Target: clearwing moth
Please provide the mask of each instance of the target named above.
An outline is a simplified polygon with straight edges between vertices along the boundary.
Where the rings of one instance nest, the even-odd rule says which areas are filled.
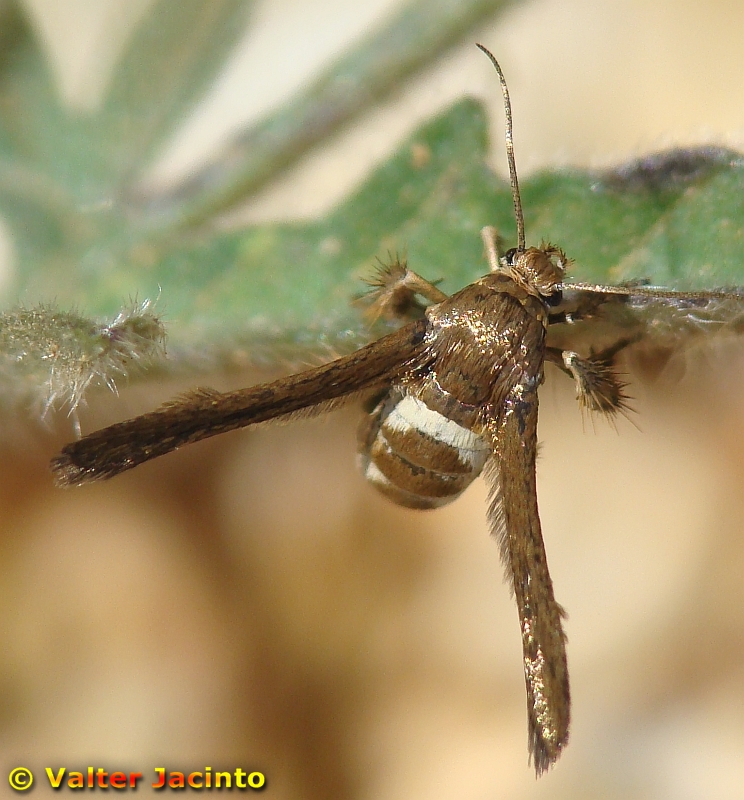
[[[269,383],[226,393],[200,388],[174,399],[152,412],[104,428],[66,446],[50,464],[58,486],[71,486],[106,479],[192,442],[246,426],[329,409],[355,398],[364,398],[368,412],[359,430],[360,459],[366,478],[397,504],[427,510],[451,502],[483,471],[490,488],[488,515],[517,605],[521,629],[529,727],[529,755],[538,775],[554,764],[569,739],[570,694],[562,607],[556,602],[547,563],[537,505],[535,464],[537,445],[538,394],[546,359],[574,379],[580,406],[610,417],[626,411],[628,398],[613,365],[618,353],[643,337],[645,320],[666,316],[701,323],[726,323],[741,312],[744,295],[736,291],[676,292],[635,284],[607,286],[566,282],[568,259],[556,246],[527,247],[513,147],[511,105],[503,72],[491,52],[478,45],[493,63],[501,82],[506,118],[506,146],[518,236],[517,247],[500,256],[495,228],[482,230],[490,272],[449,297],[398,260],[381,270],[372,285],[370,313],[407,320],[398,330],[332,362]],[[548,329],[621,318],[624,333],[602,350],[585,355],[548,344]]]

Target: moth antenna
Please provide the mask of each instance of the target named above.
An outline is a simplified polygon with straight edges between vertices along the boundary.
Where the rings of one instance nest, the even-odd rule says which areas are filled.
[[[510,174],[510,178],[517,229],[518,241],[518,251],[522,252],[526,249],[525,228],[514,153],[512,115],[510,98],[504,74],[498,62],[492,53],[483,45],[476,43],[477,47],[490,59],[498,74],[500,81],[504,100],[505,120],[506,118],[505,130],[506,150]]]

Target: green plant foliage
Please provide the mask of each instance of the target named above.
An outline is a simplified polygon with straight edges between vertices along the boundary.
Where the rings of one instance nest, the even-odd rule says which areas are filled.
[[[104,383],[116,392],[115,379],[164,357],[165,332],[162,323],[147,301],[122,311],[112,321],[97,323],[73,311],[60,311],[53,306],[40,305],[30,309],[18,308],[3,313],[0,328],[0,381],[6,388],[4,402],[31,400],[42,418],[52,409],[67,409],[76,422],[75,412],[91,384]],[[19,395],[14,398],[7,395],[12,391]]]
[[[353,348],[370,338],[360,308],[353,303],[377,260],[405,254],[412,268],[428,279],[441,279],[443,291],[454,291],[486,271],[479,229],[494,224],[508,245],[516,238],[510,188],[486,167],[487,126],[483,108],[467,98],[421,128],[351,196],[318,223],[255,226],[228,233],[163,217],[154,224],[132,200],[129,189],[153,154],[216,75],[234,41],[243,32],[248,4],[237,0],[171,2],[159,0],[132,39],[101,110],[90,117],[76,117],[60,106],[45,62],[21,12],[13,2],[0,7],[0,211],[13,233],[20,264],[12,294],[28,308],[47,302],[96,317],[115,316],[134,299],[156,298],[169,327],[169,362],[175,369],[196,371],[223,365],[335,353]],[[529,244],[547,240],[560,245],[575,262],[575,279],[607,283],[639,278],[678,289],[743,284],[744,186],[741,156],[725,150],[710,148],[659,154],[605,173],[570,171],[541,173],[521,185]],[[1,355],[0,383],[12,383],[18,352],[7,348]],[[0,386],[0,395],[18,395]]]
[[[226,55],[243,32],[249,3],[243,0],[187,1],[177,3],[159,0],[134,35],[122,57],[103,106],[93,115],[76,115],[61,105],[45,57],[34,37],[20,5],[9,1],[0,6],[0,213],[12,231],[19,264],[16,283],[10,292],[23,304],[0,315],[0,408],[26,403],[37,413],[64,406],[74,413],[89,385],[108,384],[146,362],[162,358],[164,333],[160,319],[146,302],[137,303],[138,289],[127,266],[134,248],[143,239],[122,201],[126,187],[220,71]],[[156,290],[147,292],[153,300],[160,293]]]

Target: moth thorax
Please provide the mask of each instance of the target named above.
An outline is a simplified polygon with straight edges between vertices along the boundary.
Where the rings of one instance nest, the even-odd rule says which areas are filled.
[[[452,501],[479,475],[491,453],[491,449],[483,438],[413,395],[394,390],[383,397],[364,420],[359,431],[360,463],[366,478],[389,498],[403,506],[420,509],[436,508]]]

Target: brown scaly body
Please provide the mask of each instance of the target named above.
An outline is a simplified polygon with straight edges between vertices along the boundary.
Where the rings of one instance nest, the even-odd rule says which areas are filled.
[[[362,450],[362,469],[371,482],[398,503],[415,508],[435,508],[452,501],[479,475],[493,450],[488,424],[514,386],[542,380],[547,318],[542,302],[515,283],[509,275],[495,272],[426,310],[427,330],[424,352],[419,362],[378,403],[376,408],[361,426],[359,439]]]
[[[563,278],[564,256],[550,247],[515,254],[510,263],[427,310],[428,328],[421,366],[412,363],[410,371],[378,403],[376,410],[361,426],[362,464],[365,475],[382,492],[400,504],[416,508],[435,508],[453,500],[476,478],[490,458],[489,479],[492,488],[489,514],[520,612],[528,706],[530,751],[538,774],[555,761],[569,738],[570,698],[562,607],[555,601],[542,538],[536,497],[537,387],[542,383],[549,310],[547,301]]]

